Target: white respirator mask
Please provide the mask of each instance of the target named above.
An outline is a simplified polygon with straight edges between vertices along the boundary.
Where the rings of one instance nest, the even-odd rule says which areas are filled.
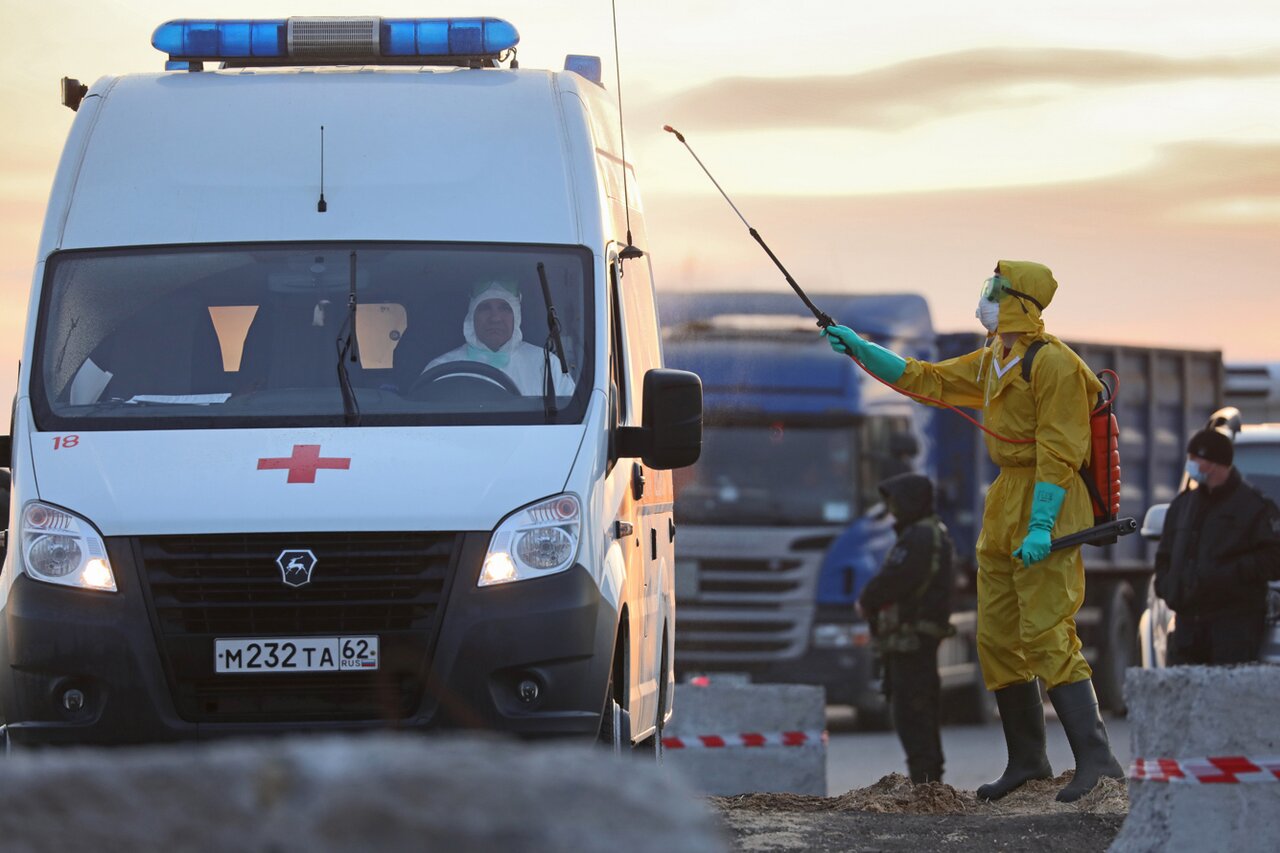
[[[981,323],[988,333],[994,334],[998,326],[999,305],[984,298],[980,298],[975,314],[977,318]]]

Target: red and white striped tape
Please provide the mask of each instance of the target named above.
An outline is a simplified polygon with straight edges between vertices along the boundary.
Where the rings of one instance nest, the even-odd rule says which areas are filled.
[[[716,734],[708,734],[685,737],[668,736],[663,738],[663,744],[665,749],[740,748],[757,748],[774,746],[789,747],[801,747],[827,743],[828,737],[826,731],[784,731],[762,733],[756,732]]]
[[[1134,759],[1130,767],[1129,779],[1157,782],[1203,784],[1230,784],[1272,782],[1280,781],[1280,756],[1255,757],[1233,756],[1174,759]]]

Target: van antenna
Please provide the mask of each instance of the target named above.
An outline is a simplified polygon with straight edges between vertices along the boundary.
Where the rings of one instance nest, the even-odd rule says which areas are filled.
[[[317,212],[322,213],[327,212],[327,203],[324,197],[324,125],[320,126],[320,194],[317,206]]]
[[[619,259],[624,260],[638,258],[643,256],[643,251],[634,246],[630,225],[630,215],[627,170],[628,166],[625,151],[625,126],[623,122],[623,112],[619,49],[618,44],[618,32],[616,10],[616,0],[611,0],[615,57],[615,69],[621,146],[622,172],[624,195],[624,211],[626,219],[626,239],[627,245],[619,254]]]

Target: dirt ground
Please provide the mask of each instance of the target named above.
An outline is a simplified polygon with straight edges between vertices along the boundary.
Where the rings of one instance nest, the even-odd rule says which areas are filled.
[[[1103,779],[1092,792],[1073,804],[1057,803],[1054,795],[1072,777],[1069,770],[1053,780],[1031,782],[998,802],[979,802],[972,791],[957,790],[942,782],[913,787],[903,774],[890,774],[871,786],[836,797],[818,797],[787,794],[755,794],[709,799],[724,821],[739,851],[805,850],[810,851],[886,851],[1035,851],[1039,853],[1088,853],[1107,850],[1128,812],[1127,788],[1122,780]]]

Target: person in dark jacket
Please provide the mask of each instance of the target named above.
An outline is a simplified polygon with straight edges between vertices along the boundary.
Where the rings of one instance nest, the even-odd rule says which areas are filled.
[[[1208,428],[1194,435],[1188,446],[1187,474],[1199,487],[1181,492],[1169,506],[1156,558],[1155,590],[1176,613],[1176,627],[1168,642],[1168,664],[1223,664],[1256,661],[1265,630],[1267,581],[1280,579],[1280,509],[1244,479],[1233,464],[1233,444],[1225,434]]]
[[[878,486],[888,511],[893,515],[898,538],[878,574],[868,582],[859,599],[859,608],[870,624],[880,653],[895,728],[904,748],[909,775],[912,783],[941,782],[944,764],[940,735],[940,685],[937,667],[937,651],[941,638],[954,632],[950,625],[953,583],[953,545],[945,527],[935,514],[932,482],[922,475],[907,472],[887,479]]]

